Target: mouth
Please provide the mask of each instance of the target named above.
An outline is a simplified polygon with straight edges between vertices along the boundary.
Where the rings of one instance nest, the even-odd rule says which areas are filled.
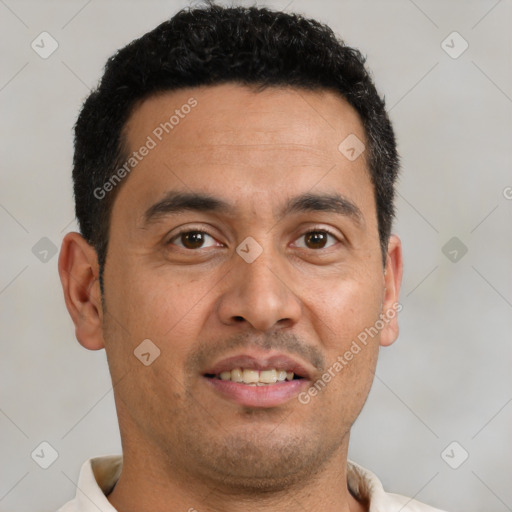
[[[226,370],[216,374],[205,374],[205,378],[213,378],[225,381],[235,382],[251,386],[267,386],[283,382],[302,379],[303,378],[293,372],[282,369],[278,369],[274,368],[261,370],[246,368],[235,368],[231,370]]]
[[[308,385],[311,373],[306,366],[284,355],[274,355],[270,357],[261,357],[245,354],[224,359],[202,374],[207,383],[215,393],[232,402],[248,407],[276,407],[285,403],[295,397]]]

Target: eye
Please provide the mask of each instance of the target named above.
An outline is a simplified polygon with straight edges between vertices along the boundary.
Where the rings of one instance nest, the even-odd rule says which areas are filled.
[[[217,244],[216,240],[209,234],[207,232],[198,230],[189,230],[180,232],[172,237],[168,242],[168,244],[173,244],[186,249],[192,250],[207,247],[211,247]],[[215,243],[208,246],[203,245],[208,237]],[[181,243],[175,243],[175,241],[179,241]]]
[[[335,245],[336,242],[339,241],[337,237],[328,231],[324,229],[315,230],[309,231],[303,234],[298,239],[305,238],[305,243],[302,245],[298,244],[297,246],[302,248],[317,249],[325,249],[329,237],[335,240],[335,243],[330,246]]]

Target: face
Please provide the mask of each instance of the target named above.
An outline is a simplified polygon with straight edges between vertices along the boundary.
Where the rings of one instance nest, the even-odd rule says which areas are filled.
[[[95,348],[105,345],[112,377],[124,448],[173,469],[177,478],[199,478],[220,485],[270,489],[312,475],[346,453],[350,427],[358,415],[370,389],[380,345],[391,344],[397,334],[395,309],[401,272],[400,246],[397,237],[391,237],[385,273],[380,249],[374,193],[364,152],[354,161],[337,148],[350,133],[365,141],[364,131],[356,111],[334,92],[271,88],[259,93],[238,85],[228,84],[162,94],[146,100],[135,109],[126,126],[127,144],[140,158],[120,189],[113,206],[105,274],[105,311],[97,310],[101,329],[96,335]],[[161,126],[177,111],[171,128]]]

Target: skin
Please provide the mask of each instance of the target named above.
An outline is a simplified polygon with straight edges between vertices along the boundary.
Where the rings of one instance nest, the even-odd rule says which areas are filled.
[[[271,88],[258,93],[235,83],[163,93],[143,101],[133,112],[125,128],[129,149],[137,150],[156,127],[192,96],[199,104],[143,159],[123,182],[113,206],[105,274],[105,310],[101,303],[96,252],[77,232],[65,235],[58,264],[66,303],[76,328],[76,338],[90,350],[105,348],[112,377],[125,461],[120,480],[108,499],[119,512],[200,511],[271,511],[321,510],[325,512],[367,511],[346,489],[346,463],[350,429],[361,410],[370,389],[380,346],[390,345],[399,334],[396,316],[305,406],[295,398],[273,408],[246,407],[220,395],[205,382],[202,371],[219,359],[248,349],[262,356],[279,351],[300,360],[310,370],[313,383],[349,348],[353,340],[398,301],[402,272],[401,244],[396,234],[390,237],[384,269],[380,250],[374,194],[364,154],[350,162],[337,147],[351,132],[366,140],[357,111],[334,92]],[[142,221],[145,210],[170,191],[206,192],[234,204],[235,215],[190,211],[164,216],[146,227]],[[339,193],[359,207],[363,222],[332,212],[300,212],[281,217],[275,215],[289,198],[304,193]],[[135,348],[148,338],[160,349],[160,357],[146,367],[133,354]],[[263,248],[260,257],[248,264],[235,250],[250,235]],[[208,231],[202,246],[193,249],[189,239],[174,238],[179,228]],[[333,231],[323,244],[309,241],[306,232],[325,229]]]

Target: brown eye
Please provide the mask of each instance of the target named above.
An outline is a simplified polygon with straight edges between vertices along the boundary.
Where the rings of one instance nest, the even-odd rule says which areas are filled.
[[[310,244],[311,248],[315,248],[315,249],[324,247],[327,240],[327,236],[325,233],[319,232],[313,232],[305,234],[306,244]]]
[[[188,232],[190,233],[185,233],[179,236],[184,246],[189,249],[194,249],[198,248],[202,246],[204,242],[204,233],[198,232]]]
[[[304,234],[300,237],[305,241],[303,245],[298,245],[299,247],[313,249],[325,249],[328,242],[328,238],[330,237],[335,240],[337,240],[336,237],[327,231],[323,230],[318,230],[314,231],[310,231]]]
[[[201,231],[185,231],[180,233],[179,233],[170,240],[169,241],[170,244],[173,243],[183,248],[192,250],[202,248],[205,242],[207,237],[214,240],[212,236],[205,232]],[[181,243],[176,243],[178,241]]]

